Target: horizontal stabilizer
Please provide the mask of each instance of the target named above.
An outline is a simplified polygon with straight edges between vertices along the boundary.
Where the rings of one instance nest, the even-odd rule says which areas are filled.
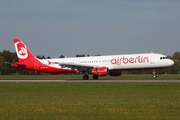
[[[21,64],[15,63],[11,65],[13,66],[13,67],[25,69],[27,66],[26,64]]]

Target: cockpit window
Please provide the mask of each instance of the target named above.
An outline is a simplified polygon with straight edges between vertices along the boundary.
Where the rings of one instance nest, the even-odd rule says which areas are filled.
[[[160,59],[168,59],[168,57],[160,57]]]

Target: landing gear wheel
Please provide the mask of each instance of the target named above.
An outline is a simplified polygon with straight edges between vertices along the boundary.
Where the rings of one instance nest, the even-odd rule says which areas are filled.
[[[93,79],[98,79],[99,76],[97,75],[93,75]]]
[[[88,80],[89,78],[89,76],[87,75],[83,75],[83,80]]]
[[[154,70],[152,70],[153,74],[153,77],[154,79],[157,78],[156,71]]]

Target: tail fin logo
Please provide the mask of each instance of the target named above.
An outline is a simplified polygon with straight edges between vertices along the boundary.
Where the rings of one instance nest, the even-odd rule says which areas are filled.
[[[14,44],[16,45],[15,46],[18,58],[22,59],[26,59],[28,56],[27,48],[26,47],[23,43],[19,42],[18,42]]]

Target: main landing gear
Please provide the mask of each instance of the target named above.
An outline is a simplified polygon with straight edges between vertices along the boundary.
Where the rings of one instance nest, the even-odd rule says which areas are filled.
[[[154,79],[157,78],[156,71],[154,70],[152,70]]]
[[[83,74],[83,80],[88,80],[89,78],[89,76],[85,74],[84,76]]]
[[[98,79],[99,76],[97,75],[93,75],[93,79]]]
[[[90,77],[86,74],[84,75],[83,76],[83,80],[88,80],[89,78]],[[94,79],[98,79],[99,76],[97,75],[93,75],[92,78]]]

